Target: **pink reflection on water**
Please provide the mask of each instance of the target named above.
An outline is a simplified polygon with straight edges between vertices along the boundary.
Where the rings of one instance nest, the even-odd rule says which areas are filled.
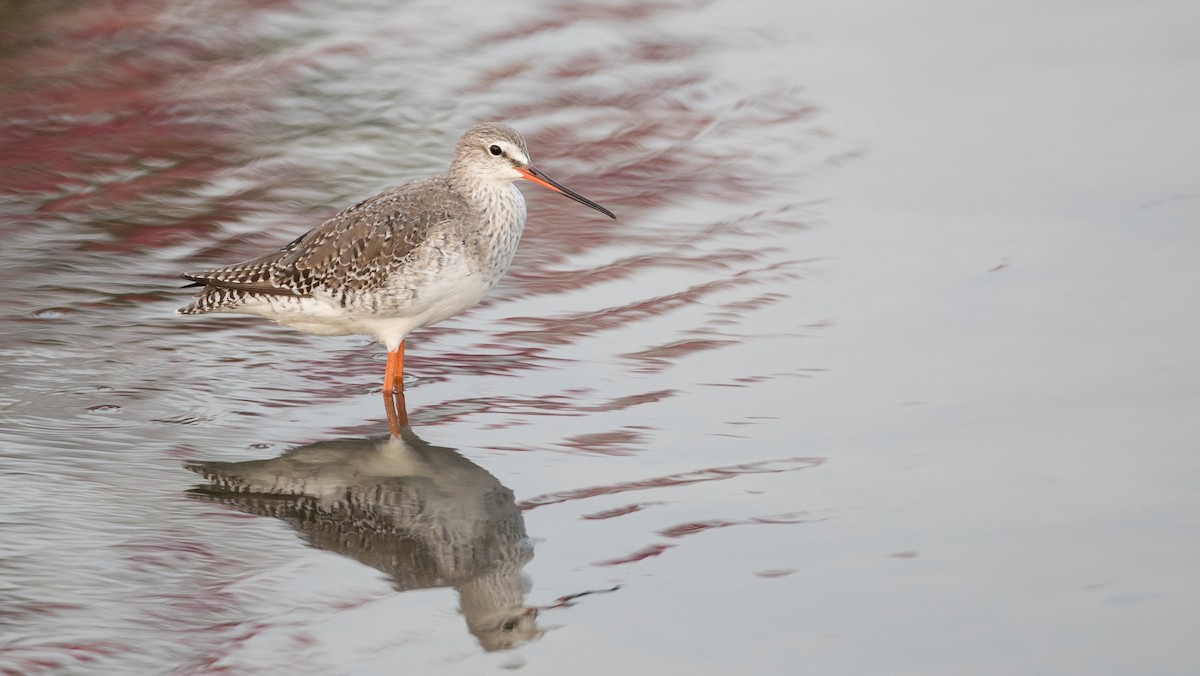
[[[20,675],[79,668],[84,665],[96,662],[99,658],[109,658],[122,653],[134,650],[135,646],[114,641],[96,641],[77,643],[46,643],[38,645],[25,645],[0,648],[0,668],[5,675]],[[5,666],[6,662],[13,667]]]
[[[798,524],[824,520],[811,518],[802,513],[791,513],[779,515],[732,520],[724,519],[717,519],[680,524],[657,532],[664,537],[678,538],[718,528],[740,525],[759,524]]]
[[[678,2],[648,2],[644,0],[607,5],[566,2],[541,9],[538,20],[521,22],[517,26],[501,30],[480,38],[479,44],[484,45],[523,40],[543,32],[563,29],[573,24],[609,21],[624,24],[636,24],[666,12],[699,8],[708,3],[697,0]]]
[[[825,520],[812,518],[803,513],[784,514],[744,519],[716,519],[688,522],[658,531],[659,535],[676,539],[712,530],[741,525],[760,525],[799,524]],[[647,546],[631,554],[613,559],[595,563],[594,566],[614,566],[638,562],[645,559],[658,556],[678,545],[661,543]]]
[[[754,283],[752,279],[725,279],[699,284],[679,292],[637,301],[623,305],[549,317],[513,317],[510,322],[531,325],[535,329],[500,333],[500,337],[509,341],[543,343],[571,343],[576,338],[622,327],[689,305],[714,292]]]
[[[650,558],[658,556],[677,545],[669,545],[657,544],[655,545],[650,545],[628,555],[614,559],[598,562],[592,565],[601,566],[615,566],[638,562]]]
[[[206,185],[215,175],[240,159],[239,140],[248,121],[266,108],[265,98],[290,68],[290,64],[252,61],[264,47],[240,26],[245,14],[290,3],[268,0],[247,3],[210,3],[205,16],[197,6],[184,15],[160,0],[109,0],[96,2],[46,4],[43,13],[26,15],[8,35],[19,35],[17,49],[6,50],[0,70],[0,120],[0,173],[4,193],[27,202],[39,212],[72,219],[85,217],[111,235],[111,241],[90,243],[99,252],[135,252],[175,245],[237,216],[242,206],[239,199],[161,219],[170,197],[186,196]],[[234,76],[231,66],[254,64]]]
[[[574,451],[611,456],[623,456],[632,455],[644,438],[643,430],[633,427],[625,427],[620,429],[574,436],[563,441],[562,445]]]
[[[719,49],[728,36],[638,35],[637,28],[663,20],[663,15],[694,10],[705,3],[659,3],[632,1],[601,7],[563,3],[542,10],[536,20],[472,40],[476,44],[503,43],[546,32],[560,31],[584,22],[613,21],[632,37],[600,48],[584,44],[544,61],[527,57],[490,66],[466,89],[473,93],[502,92],[514,80],[542,79],[554,85],[508,101],[496,117],[512,120],[574,112],[572,123],[556,122],[526,131],[536,160],[550,171],[557,158],[568,158],[583,167],[574,174],[555,174],[574,187],[616,210],[621,221],[615,225],[579,216],[573,205],[546,195],[531,195],[530,226],[513,278],[521,283],[512,293],[552,293],[589,284],[580,275],[596,274],[596,281],[615,272],[604,267],[558,275],[550,267],[566,257],[618,241],[639,241],[665,249],[626,264],[619,274],[673,264],[719,264],[719,257],[708,253],[671,251],[675,244],[711,230],[716,224],[698,224],[687,232],[643,231],[629,227],[653,209],[671,204],[717,202],[760,205],[742,222],[759,231],[770,231],[769,221],[791,228],[803,227],[804,215],[785,212],[797,205],[763,205],[779,198],[781,189],[796,178],[778,169],[765,150],[706,140],[745,131],[776,127],[793,128],[814,118],[819,110],[793,88],[770,91],[729,103],[713,96],[713,80],[695,58],[701,50]],[[615,72],[638,74],[622,79],[620,87],[598,84],[596,77]],[[735,253],[752,259],[762,254],[753,248]],[[807,143],[802,132],[795,141],[798,151]]]
[[[627,354],[621,356],[640,361],[644,364],[635,370],[641,372],[655,372],[674,362],[680,358],[734,344],[738,341],[727,340],[708,340],[695,339],[674,342]]]
[[[647,508],[647,507],[665,504],[661,502],[644,502],[642,503],[635,503],[616,508],[605,510],[591,514],[582,515],[581,518],[589,520],[600,520],[618,517],[637,512]]]

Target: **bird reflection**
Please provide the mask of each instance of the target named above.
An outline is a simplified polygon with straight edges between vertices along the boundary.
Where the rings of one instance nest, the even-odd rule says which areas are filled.
[[[523,604],[529,586],[520,571],[533,555],[513,493],[488,472],[451,449],[427,444],[405,425],[389,438],[333,440],[297,447],[271,460],[236,462],[189,462],[186,466],[212,483],[191,490],[193,496],[233,506],[244,512],[278,518],[292,525],[311,546],[348,556],[388,574],[398,591],[450,586],[457,590],[467,627],[486,651],[507,650],[539,636],[535,610]]]

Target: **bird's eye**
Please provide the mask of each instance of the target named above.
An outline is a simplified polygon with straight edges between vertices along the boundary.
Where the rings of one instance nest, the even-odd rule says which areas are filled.
[[[490,153],[495,156],[501,155],[503,151],[498,145],[491,145],[489,149]]]

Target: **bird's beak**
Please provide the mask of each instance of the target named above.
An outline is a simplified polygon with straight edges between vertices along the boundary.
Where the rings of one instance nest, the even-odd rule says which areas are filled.
[[[614,219],[615,215],[609,210],[569,189],[550,178],[532,166],[518,167],[514,168],[526,179],[562,194],[573,200],[592,208]]]

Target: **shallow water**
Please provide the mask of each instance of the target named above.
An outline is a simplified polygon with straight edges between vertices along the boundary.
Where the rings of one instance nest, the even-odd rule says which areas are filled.
[[[1195,4],[888,3],[644,2],[495,6],[490,3],[100,1],[0,4],[0,332],[0,671],[7,673],[485,673],[505,669],[536,673],[1194,673],[1200,657],[1190,633],[1198,602],[1200,335],[1197,203],[1200,96]],[[530,223],[512,272],[481,307],[409,338],[407,400],[413,435],[390,442],[379,393],[384,352],[364,339],[311,338],[247,318],[173,316],[187,300],[178,272],[246,259],[289,240],[355,199],[444,167],[457,134],[479,119],[503,119],[525,132],[538,167],[619,214],[615,224],[555,194],[529,189]]]

